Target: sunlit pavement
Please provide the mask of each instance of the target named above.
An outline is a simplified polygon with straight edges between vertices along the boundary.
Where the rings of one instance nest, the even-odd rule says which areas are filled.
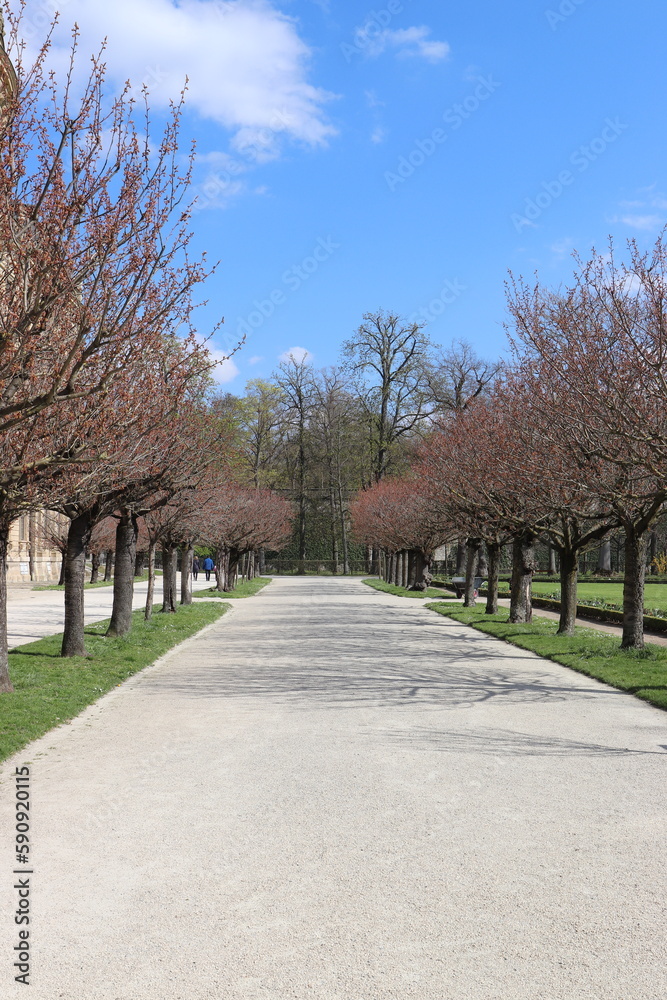
[[[153,666],[115,690],[73,722],[38,740],[6,767],[0,800],[0,829],[11,830],[14,763],[32,761],[34,879],[32,997],[46,1000],[462,1000],[662,1000],[667,995],[665,778],[667,769],[667,715],[629,696],[427,611],[421,603],[379,593],[352,579],[281,578]],[[9,834],[3,837],[4,878],[0,882],[0,996],[24,996],[11,980],[15,909]]]

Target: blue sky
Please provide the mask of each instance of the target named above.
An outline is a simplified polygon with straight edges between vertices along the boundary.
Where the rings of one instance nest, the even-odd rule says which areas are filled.
[[[221,354],[245,332],[247,344],[218,372],[227,389],[241,393],[247,379],[271,374],[281,356],[297,346],[310,352],[317,367],[336,363],[341,342],[361,323],[362,313],[382,308],[425,321],[432,340],[444,344],[464,337],[483,355],[496,358],[504,349],[504,282],[508,269],[557,284],[571,272],[571,249],[603,248],[610,233],[621,244],[631,237],[650,244],[667,220],[664,116],[667,7],[643,0],[631,7],[619,0],[516,0],[508,5],[486,0],[442,4],[420,0],[379,0],[373,7],[344,0],[117,0],[61,0],[62,24],[80,23],[84,49],[107,34],[110,82],[147,82],[157,111],[178,91],[186,72],[191,84],[183,135],[197,138],[195,243],[221,264],[207,291],[210,304],[198,319],[202,331],[221,314],[226,324],[213,345]],[[28,28],[38,35],[49,0],[28,0]]]

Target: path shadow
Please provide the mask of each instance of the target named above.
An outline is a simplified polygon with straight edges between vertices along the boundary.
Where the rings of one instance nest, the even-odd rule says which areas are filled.
[[[419,727],[383,734],[384,739],[426,750],[451,753],[470,753],[488,756],[583,756],[587,757],[608,756],[658,755],[667,758],[667,746],[657,750],[636,750],[568,739],[552,735],[546,736],[492,728],[477,727],[472,731],[451,732]]]
[[[506,645],[447,619],[426,616],[419,610],[344,603],[345,612],[338,617],[336,601],[273,609],[271,614],[240,619],[187,645],[177,660],[170,661],[144,681],[154,689],[175,691],[189,698],[253,698],[306,707],[343,707],[424,706],[436,708],[457,708],[461,705],[494,701],[521,703],[622,696],[621,692],[578,677],[529,653]]]

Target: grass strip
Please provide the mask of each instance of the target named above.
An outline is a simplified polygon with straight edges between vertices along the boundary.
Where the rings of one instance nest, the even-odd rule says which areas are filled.
[[[197,591],[192,594],[193,598],[217,598],[222,600],[233,599],[240,599],[254,596],[273,580],[269,577],[257,577],[252,580],[240,584],[230,592],[221,592],[214,588],[209,588],[202,591]]]
[[[648,643],[643,651],[621,650],[618,638],[578,626],[573,637],[556,636],[557,622],[536,616],[531,624],[509,624],[509,610],[502,609],[497,615],[485,615],[483,606],[479,605],[475,608],[463,608],[460,603],[435,603],[427,605],[429,609],[490,635],[527,650],[634,695],[656,707],[667,710],[667,648]]]
[[[9,655],[10,676],[15,689],[13,693],[0,695],[0,761],[5,759],[54,727],[69,721],[104,694],[153,662],[176,645],[215,621],[227,611],[229,607],[216,603],[179,607],[175,614],[155,613],[149,622],[143,621],[143,611],[134,612],[132,633],[126,638],[104,637],[110,620],[86,626],[87,657],[63,658],[59,656],[63,635],[54,635],[15,648]]]
[[[438,589],[430,588],[424,591],[411,591],[405,588],[390,584],[378,579],[364,579],[361,582],[374,589],[379,591],[397,596],[422,599],[427,598],[442,598],[442,590]]]
[[[31,588],[32,591],[65,591],[64,585],[54,584],[48,585],[36,585]],[[100,581],[93,583],[88,582],[84,584],[85,589],[94,589],[104,587],[113,587],[113,578],[108,581]],[[148,581],[148,572],[134,578],[134,584]],[[156,576],[161,576],[163,571],[156,571]]]

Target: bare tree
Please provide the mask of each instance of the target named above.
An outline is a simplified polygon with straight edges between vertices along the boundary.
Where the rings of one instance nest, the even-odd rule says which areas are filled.
[[[427,371],[428,383],[436,410],[441,414],[448,412],[459,412],[468,408],[473,401],[490,390],[499,373],[501,366],[499,362],[490,362],[479,357],[469,343],[464,340],[455,340],[449,348],[442,350],[435,356]]]
[[[367,413],[373,453],[373,475],[376,482],[380,481],[392,466],[393,450],[397,442],[412,431],[430,413],[430,393],[428,381],[428,368],[431,344],[423,329],[423,324],[407,323],[400,316],[380,310],[374,313],[366,313],[355,335],[342,345],[345,368],[356,386]]]

